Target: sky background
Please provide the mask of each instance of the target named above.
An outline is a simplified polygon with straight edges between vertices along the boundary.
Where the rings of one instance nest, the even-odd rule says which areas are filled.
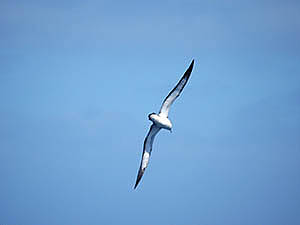
[[[189,0],[159,1],[73,1],[1,0],[0,8],[0,225],[83,225],[106,224],[157,225],[300,225],[300,1],[271,1],[262,0],[196,1]],[[147,114],[158,111],[163,100],[185,71],[192,59],[196,61],[191,77],[182,94],[172,107],[169,117],[173,123],[173,134],[162,130],[156,138],[149,166],[137,189],[133,190],[141,156],[143,142],[150,125]]]

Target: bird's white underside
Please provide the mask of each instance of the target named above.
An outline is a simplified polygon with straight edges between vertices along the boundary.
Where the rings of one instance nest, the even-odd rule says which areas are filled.
[[[172,124],[170,120],[165,116],[160,114],[156,115],[158,114],[152,114],[150,117],[151,121],[153,121],[155,125],[159,127],[164,129],[171,130],[172,128]]]

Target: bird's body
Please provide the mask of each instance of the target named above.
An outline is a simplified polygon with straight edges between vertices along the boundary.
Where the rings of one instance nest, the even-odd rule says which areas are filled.
[[[148,115],[149,120],[153,122],[147,135],[144,142],[143,153],[141,162],[136,181],[134,188],[136,188],[142,177],[146,168],[147,168],[152,150],[153,142],[156,135],[161,129],[165,129],[171,131],[172,131],[172,124],[168,117],[169,109],[172,104],[182,91],[188,80],[192,71],[194,63],[194,59],[189,67],[175,87],[168,95],[165,99],[161,107],[159,114],[153,113]]]
[[[172,124],[170,120],[165,116],[164,115],[152,113],[152,114],[149,115],[149,120],[151,120],[154,124],[160,128],[166,129],[171,131],[172,129]]]

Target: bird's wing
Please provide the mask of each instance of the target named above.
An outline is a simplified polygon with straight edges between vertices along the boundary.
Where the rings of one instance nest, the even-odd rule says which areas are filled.
[[[168,115],[170,107],[175,100],[180,94],[185,86],[189,78],[193,68],[194,63],[194,59],[180,80],[174,88],[168,95],[165,99],[161,107],[160,112],[159,114],[164,116],[167,117],[168,117]]]
[[[144,141],[143,151],[142,158],[140,166],[137,177],[136,183],[134,187],[134,189],[135,189],[140,181],[149,162],[149,159],[151,154],[153,142],[156,135],[159,131],[161,128],[157,126],[154,124],[152,124],[148,133]]]

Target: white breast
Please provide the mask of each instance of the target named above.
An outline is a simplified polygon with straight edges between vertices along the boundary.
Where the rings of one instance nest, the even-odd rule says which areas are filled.
[[[152,121],[158,126],[165,129],[170,130],[172,129],[172,124],[170,120],[166,117],[155,114],[152,114],[150,117],[151,121]]]

